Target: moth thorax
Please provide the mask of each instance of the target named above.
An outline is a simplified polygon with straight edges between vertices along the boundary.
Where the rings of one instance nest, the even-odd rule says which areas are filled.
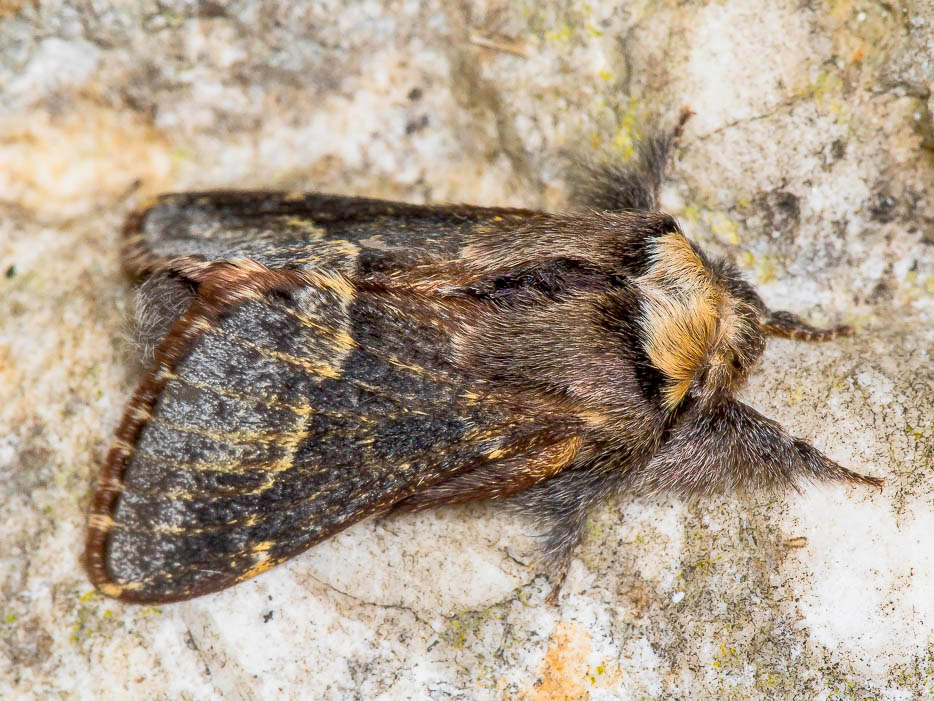
[[[722,288],[714,283],[705,265],[681,233],[671,233],[654,241],[648,271],[637,280],[642,296],[642,308],[640,318],[644,349],[650,361],[663,375],[662,402],[667,409],[674,409],[690,392],[709,381],[727,381],[721,372],[719,345],[727,341],[723,319],[732,313],[732,301]]]
[[[723,391],[733,391],[742,383],[764,349],[764,339],[753,310],[727,293],[714,287],[709,293],[660,292],[652,289],[645,290],[643,315],[641,321],[645,336],[645,350],[652,364],[661,371],[665,379],[662,390],[663,406],[672,410],[688,395],[702,401],[709,399]]]

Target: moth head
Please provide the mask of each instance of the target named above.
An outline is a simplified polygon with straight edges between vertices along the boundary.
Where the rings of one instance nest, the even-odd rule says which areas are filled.
[[[654,242],[646,273],[637,280],[643,299],[639,322],[642,329],[643,346],[650,362],[662,374],[661,401],[666,409],[673,410],[687,398],[706,403],[721,393],[734,391],[743,383],[763,351],[765,342],[759,319],[761,314],[753,299],[735,293],[730,281],[720,276],[678,231],[661,237]]]
[[[721,298],[712,336],[707,352],[695,370],[686,395],[705,404],[721,393],[732,393],[743,384],[760,357],[765,345],[765,338],[760,326],[758,311],[745,302],[724,293]]]

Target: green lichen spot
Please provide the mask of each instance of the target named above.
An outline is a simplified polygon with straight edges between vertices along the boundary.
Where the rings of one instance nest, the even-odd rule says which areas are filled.
[[[553,41],[565,42],[570,39],[574,32],[573,28],[569,25],[565,24],[560,29],[546,32],[544,37],[548,40]]]
[[[692,224],[696,224],[700,216],[700,210],[695,206],[687,206],[683,211],[683,218]]]
[[[586,29],[589,35],[593,38],[599,38],[603,36],[603,32],[590,23],[586,24]]]
[[[738,223],[724,214],[720,213],[716,213],[709,217],[709,222],[712,232],[724,241],[734,245],[738,244],[740,240]]]
[[[772,281],[776,278],[776,263],[774,259],[770,257],[764,257],[759,263],[757,273],[757,278],[760,282],[765,283]]]

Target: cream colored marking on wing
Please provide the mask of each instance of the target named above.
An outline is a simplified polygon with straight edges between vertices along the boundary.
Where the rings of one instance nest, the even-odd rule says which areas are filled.
[[[105,582],[97,585],[97,588],[106,596],[114,598],[119,598],[125,590],[131,590],[131,586],[121,586],[112,582]]]
[[[313,328],[330,336],[337,346],[339,351],[348,352],[359,345],[350,335],[319,323],[307,315],[289,307],[270,302],[266,302],[273,310],[289,314],[305,326]],[[441,384],[450,384],[451,380],[447,374],[431,369],[406,362],[394,354],[379,350],[375,348],[366,348],[365,352],[398,368],[433,379]]]
[[[341,377],[340,367],[335,368],[326,364],[317,362],[291,354],[276,350],[254,343],[243,338],[226,332],[220,329],[213,329],[212,333],[222,336],[236,345],[253,350],[268,358],[279,360],[303,369],[311,375],[329,379],[337,379]]]
[[[161,417],[157,416],[150,421],[150,425],[158,425],[177,432],[201,436],[212,440],[221,445],[236,443],[254,443],[264,445],[279,443],[278,438],[282,435],[280,431],[270,431],[262,432],[253,430],[231,431],[219,431],[175,423]]]
[[[322,237],[326,234],[326,230],[315,223],[312,219],[293,215],[278,217],[278,221],[292,228],[301,230],[303,239],[307,241],[320,241]]]
[[[116,524],[116,523],[111,516],[107,514],[95,513],[90,516],[88,523],[89,529],[94,530],[98,530],[105,533],[111,530]]]
[[[266,303],[272,310],[287,314],[299,321],[304,326],[309,327],[328,335],[334,343],[340,350],[349,351],[356,347],[357,343],[349,334],[344,331],[339,331],[319,323],[307,315],[291,307],[276,303],[271,300],[267,300]]]
[[[333,412],[315,409],[309,405],[299,405],[281,401],[257,394],[249,394],[237,391],[229,387],[223,387],[194,380],[190,378],[172,373],[165,378],[169,382],[177,381],[182,384],[201,390],[236,400],[244,404],[258,404],[271,409],[288,411],[299,416],[307,416],[318,414],[339,418],[343,416],[340,412]]]
[[[135,447],[124,440],[117,437],[112,444],[112,450],[117,454],[127,457],[133,454]]]
[[[124,491],[124,484],[116,478],[107,478],[106,480],[102,480],[99,482],[97,487],[98,491],[102,491],[117,494]]]
[[[343,275],[337,271],[313,270],[302,270],[299,274],[311,288],[320,288],[335,293],[345,308],[353,302],[356,290],[351,282]],[[352,252],[357,254],[358,248],[353,245]]]
[[[258,554],[254,563],[251,567],[236,577],[236,582],[243,582],[267,571],[273,567],[281,563],[281,559],[268,556],[264,554]]]
[[[128,412],[133,418],[140,422],[145,422],[152,418],[152,414],[149,407],[145,406],[134,406]]]
[[[158,368],[153,374],[153,380],[158,383],[158,382],[162,382],[169,378],[173,377],[173,372],[165,363],[161,363]]]
[[[333,357],[318,361],[274,350],[229,333],[220,328],[201,328],[204,332],[217,334],[240,346],[252,349],[264,355],[302,368],[317,376],[327,379],[338,379],[341,375],[342,363],[356,344],[348,332],[349,308],[354,298],[354,287],[342,274],[306,270],[298,273],[307,285],[296,290],[296,308],[274,303],[270,297],[247,287],[236,296],[240,299],[257,301],[276,310],[290,315],[305,325],[322,332],[331,338]],[[340,306],[344,328],[339,328],[336,319],[331,326],[326,326],[298,310],[305,304],[315,308],[324,305]],[[331,295],[334,299],[326,297],[322,299],[322,295]]]
[[[359,247],[354,243],[344,240],[333,240],[331,241],[316,241],[319,245],[309,256],[296,256],[290,259],[291,265],[310,265],[314,267],[302,269],[302,272],[321,268],[322,265],[337,265],[344,264],[349,265],[354,262],[359,254]],[[340,256],[351,259],[344,261],[334,260]]]

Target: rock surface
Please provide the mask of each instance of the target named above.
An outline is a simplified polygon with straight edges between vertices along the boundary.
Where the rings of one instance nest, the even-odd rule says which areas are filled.
[[[934,7],[924,2],[750,0],[746,2],[463,2],[376,0],[340,3],[189,2],[134,3],[9,0],[0,6],[0,697],[314,699],[911,698],[934,692],[934,155]],[[126,337],[132,287],[119,268],[119,230],[126,212],[160,191],[221,187],[291,187],[428,202],[456,202],[562,208],[561,153],[603,151],[625,158],[653,124],[669,125],[684,105],[694,108],[663,202],[695,240],[735,259],[772,306],[798,311],[818,323],[851,322],[858,334],[826,346],[773,341],[742,397],[850,468],[886,478],[884,491],[816,485],[788,494],[737,494],[688,505],[673,498],[622,499],[595,512],[557,608],[544,603],[551,585],[531,567],[531,526],[492,506],[478,505],[361,524],[285,565],[221,594],[159,608],[119,604],[93,593],[80,563],[85,517],[95,474],[139,373]]]

